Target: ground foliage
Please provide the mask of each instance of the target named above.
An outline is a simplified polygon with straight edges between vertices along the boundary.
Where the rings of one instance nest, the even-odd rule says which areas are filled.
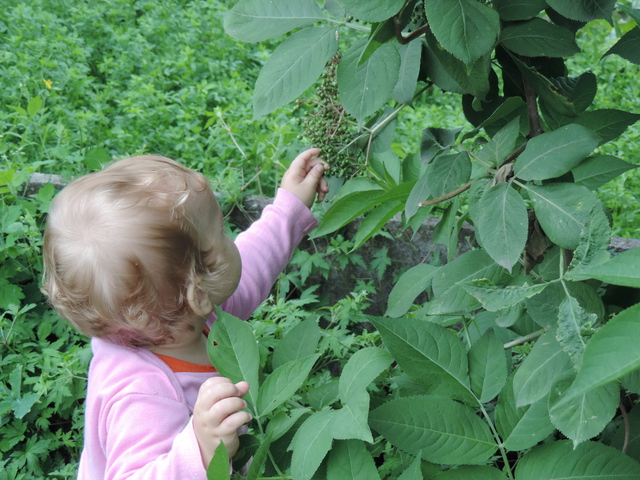
[[[262,364],[251,326],[225,316],[214,327],[210,354],[215,364],[235,348],[225,338],[244,339],[226,373],[240,380],[243,372],[262,382],[249,400],[255,419],[255,454],[249,476],[256,479],[261,473],[288,478],[429,478],[440,479],[637,478],[640,473],[634,430],[638,390],[640,254],[638,248],[613,257],[608,250],[612,231],[607,211],[594,191],[636,165],[606,149],[640,118],[640,113],[609,105],[605,109],[593,104],[603,78],[582,67],[600,62],[599,56],[570,62],[581,53],[576,38],[590,22],[608,21],[620,34],[603,54],[622,58],[635,73],[640,62],[640,10],[629,2],[556,0],[499,1],[395,0],[280,1],[240,0],[225,16],[225,30],[233,37],[253,43],[286,36],[265,63],[256,81],[253,105],[258,118],[304,95],[338,51],[338,100],[356,126],[350,146],[360,147],[369,171],[346,180],[314,235],[333,234],[359,215],[364,215],[355,248],[380,231],[386,221],[400,211],[408,228],[419,224],[432,207],[442,211],[437,238],[450,249],[446,265],[414,265],[400,278],[389,298],[387,316],[361,318],[373,327],[373,343],[342,360],[340,376],[327,382],[325,401],[312,402],[304,381],[326,352],[316,322],[305,321],[291,330],[275,346],[271,363]],[[458,93],[467,124],[453,130],[424,124],[418,148],[401,156],[392,143],[399,112],[418,103],[426,90]],[[478,248],[455,257],[458,233],[464,220],[474,224]],[[427,303],[413,304],[420,293],[427,293]]]

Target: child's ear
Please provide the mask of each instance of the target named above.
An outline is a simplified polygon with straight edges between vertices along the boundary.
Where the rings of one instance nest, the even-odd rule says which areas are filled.
[[[189,284],[187,290],[187,300],[192,311],[199,316],[207,316],[213,311],[213,305],[207,292],[203,290],[199,287],[199,278],[197,278]]]

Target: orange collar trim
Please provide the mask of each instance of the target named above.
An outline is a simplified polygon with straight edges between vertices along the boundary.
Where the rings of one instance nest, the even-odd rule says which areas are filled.
[[[217,369],[212,365],[203,365],[197,364],[190,362],[159,354],[154,354],[158,357],[170,367],[173,372],[180,373],[188,372],[191,373],[216,373]]]

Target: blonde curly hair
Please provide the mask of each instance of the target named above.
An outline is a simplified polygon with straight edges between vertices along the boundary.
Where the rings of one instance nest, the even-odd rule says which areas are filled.
[[[187,287],[197,276],[200,288],[214,291],[222,272],[206,262],[213,252],[204,249],[199,229],[202,214],[222,214],[205,177],[163,156],[144,155],[121,160],[102,171],[84,176],[70,183],[52,202],[45,229],[43,250],[44,270],[42,290],[57,311],[82,333],[90,337],[98,337],[126,346],[152,348],[169,343],[184,331],[193,331],[193,314],[186,297]]]

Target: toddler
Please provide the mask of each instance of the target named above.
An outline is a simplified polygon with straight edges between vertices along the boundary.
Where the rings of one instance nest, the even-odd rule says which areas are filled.
[[[205,177],[165,157],[146,155],[119,161],[100,172],[87,175],[69,184],[52,202],[44,237],[44,284],[42,289],[59,313],[84,334],[90,337],[93,357],[90,365],[85,417],[85,437],[78,479],[206,479],[206,469],[219,443],[223,441],[231,458],[238,449],[238,428],[250,421],[243,398],[250,386],[245,382],[234,383],[218,374],[207,356],[206,335],[214,319],[214,306],[245,320],[265,298],[299,242],[317,223],[309,210],[317,194],[319,202],[329,190],[323,174],[327,167],[316,148],[299,154],[285,173],[273,204],[266,207],[260,219],[233,241],[225,234],[221,209]]]

